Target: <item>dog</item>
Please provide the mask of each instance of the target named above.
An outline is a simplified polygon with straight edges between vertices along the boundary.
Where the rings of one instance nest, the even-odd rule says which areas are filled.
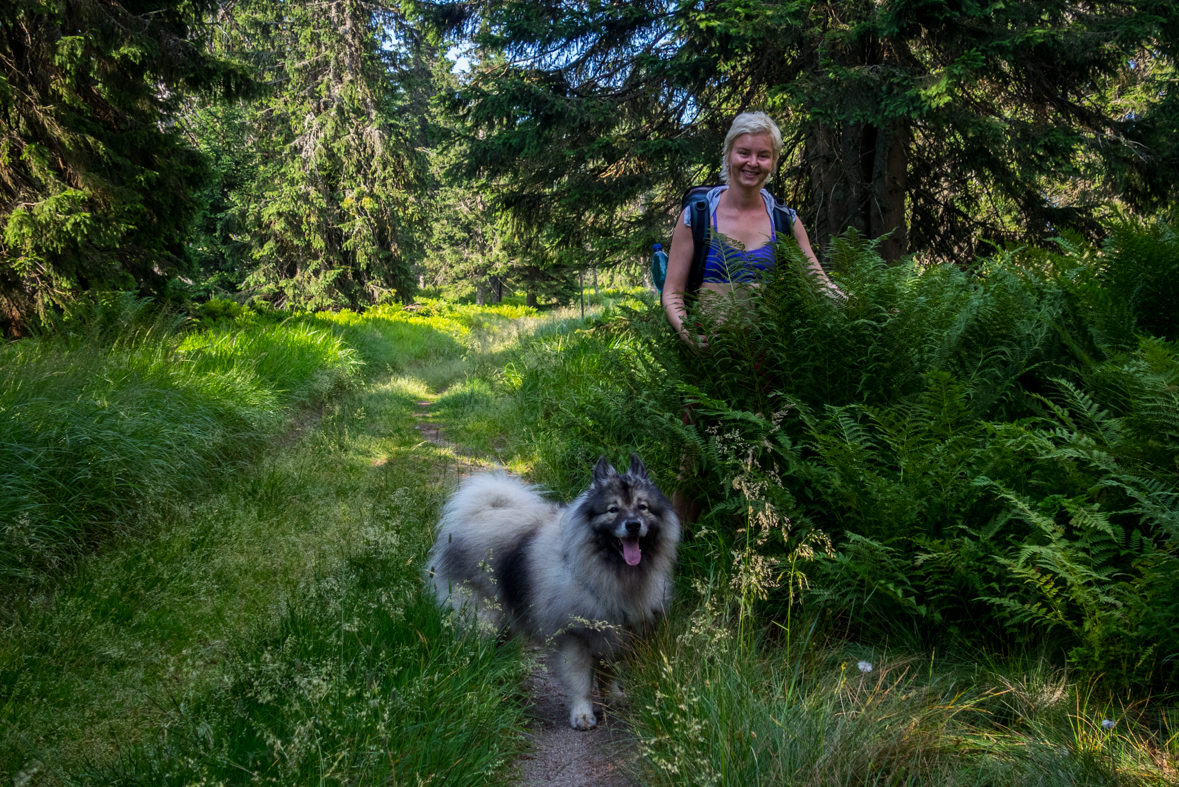
[[[519,478],[500,472],[467,477],[444,507],[437,535],[427,563],[427,581],[439,605],[450,606],[484,632],[507,630],[542,639],[555,650],[555,666],[570,700],[570,725],[584,731],[597,726],[591,695],[596,671],[604,694],[621,698],[613,665],[632,638],[649,632],[666,611],[681,528],[672,504],[656,486],[636,453],[622,475],[603,457],[596,463],[590,487],[566,507],[550,502]]]

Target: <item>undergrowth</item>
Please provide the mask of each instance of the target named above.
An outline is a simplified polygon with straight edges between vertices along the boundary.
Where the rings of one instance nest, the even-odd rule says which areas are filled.
[[[806,621],[789,648],[782,632],[772,628],[756,639],[737,637],[737,606],[719,599],[715,588],[697,585],[695,612],[678,616],[653,640],[642,644],[632,660],[632,685],[627,716],[640,742],[644,783],[659,785],[1081,785],[1163,785],[1173,783],[1179,731],[1160,721],[1144,704],[1113,701],[1041,659],[1007,657],[999,659],[965,645],[955,651],[920,654],[899,649],[820,639],[824,628],[819,620]]]
[[[644,748],[644,775],[657,783],[1084,784],[1170,783],[1176,776],[1179,663],[1179,328],[1175,310],[1162,305],[1179,279],[1179,236],[1163,224],[1115,227],[1101,248],[1064,236],[1053,250],[1005,250],[971,268],[885,265],[870,244],[849,233],[834,244],[828,260],[848,301],[833,302],[808,275],[797,246],[781,246],[779,271],[750,297],[721,310],[693,308],[703,341],[689,348],[670,332],[658,303],[612,309],[581,328],[557,326],[524,339],[501,378],[518,403],[517,428],[530,434],[537,477],[566,496],[580,491],[589,462],[638,450],[664,489],[679,489],[704,505],[701,520],[686,529],[680,582],[714,589],[683,594],[680,609],[706,606],[711,596],[727,611],[700,630],[733,640],[717,658],[701,643],[670,633],[636,657],[639,696],[629,714]],[[934,653],[956,654],[920,681],[911,670]],[[885,671],[846,674],[860,660],[885,663]]]

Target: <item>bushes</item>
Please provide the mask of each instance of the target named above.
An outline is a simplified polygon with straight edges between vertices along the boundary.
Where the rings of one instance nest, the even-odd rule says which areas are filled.
[[[712,337],[688,391],[709,404],[715,429],[700,434],[715,490],[740,499],[730,480],[738,474],[725,458],[725,432],[738,432],[755,463],[782,467],[782,513],[805,531],[819,529],[836,540],[836,554],[814,566],[815,595],[867,626],[907,619],[932,634],[944,627],[967,636],[1004,627],[1013,642],[1050,632],[1073,664],[1125,687],[1179,687],[1179,607],[1172,592],[1179,580],[1176,531],[1179,503],[1174,473],[1179,455],[1179,358],[1174,344],[1133,331],[1146,322],[1168,331],[1168,324],[1141,312],[1179,265],[1179,249],[1170,230],[1120,227],[1101,253],[1065,242],[1062,253],[1012,252],[982,262],[972,276],[952,268],[884,267],[869,245],[847,236],[833,250],[850,298],[844,308],[822,297],[804,273],[797,252],[753,303],[748,324],[709,324]],[[780,541],[762,549],[781,564],[793,547]],[[777,411],[782,435],[770,442],[770,413]],[[1133,281],[1117,265],[1141,258]]]
[[[554,464],[577,468],[601,451],[615,457],[638,448],[666,483],[692,466],[680,484],[708,503],[686,554],[730,572],[746,605],[761,597],[764,612],[786,616],[799,587],[859,630],[913,630],[928,638],[997,636],[1010,647],[1044,639],[1089,674],[1135,691],[1179,688],[1179,538],[1179,486],[1179,356],[1169,310],[1160,307],[1179,271],[1179,243],[1171,228],[1120,226],[1101,249],[1064,238],[1057,249],[1005,251],[967,271],[955,267],[885,266],[870,244],[849,233],[830,252],[848,303],[834,303],[810,279],[796,245],[780,249],[778,273],[755,296],[716,321],[715,310],[694,314],[708,345],[693,351],[670,336],[659,309],[601,320],[592,331],[534,339],[510,370],[531,416],[543,425],[553,444],[540,450]],[[680,424],[681,400],[695,401],[693,425]],[[697,458],[681,468],[683,447]]]

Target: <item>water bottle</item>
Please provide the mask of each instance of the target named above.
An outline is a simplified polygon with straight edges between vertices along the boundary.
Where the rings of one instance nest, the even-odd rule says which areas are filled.
[[[657,289],[662,292],[666,277],[668,258],[667,254],[663,251],[660,242],[653,244],[653,253],[651,263],[651,268],[653,280]]]

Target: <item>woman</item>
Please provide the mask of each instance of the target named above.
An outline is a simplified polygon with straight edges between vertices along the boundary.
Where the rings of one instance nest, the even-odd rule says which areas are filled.
[[[712,243],[706,258],[701,296],[703,303],[722,308],[734,302],[748,286],[755,286],[758,274],[773,268],[776,237],[772,215],[773,199],[764,189],[784,146],[779,127],[763,111],[737,115],[726,137],[722,159],[721,178],[725,185],[711,191],[708,196],[712,228],[721,241]],[[693,343],[684,323],[686,314],[683,299],[693,255],[693,243],[689,211],[684,211],[683,221],[677,221],[670,248],[662,301],[669,322],[686,342]],[[813,270],[833,297],[843,297],[842,292],[831,283],[816,259],[801,221],[790,211],[793,221],[792,232]]]
[[[774,245],[777,240],[773,219],[773,199],[764,188],[784,147],[780,129],[764,112],[737,115],[726,137],[722,156],[721,179],[726,185],[708,192],[709,214],[714,235],[720,236],[711,243],[704,264],[701,303],[722,319],[757,282],[758,275],[774,267]],[[693,256],[693,243],[690,212],[685,209],[682,221],[677,221],[670,248],[662,301],[669,322],[686,343],[694,344],[685,322],[686,314],[683,300]],[[816,274],[831,296],[842,299],[844,295],[828,278],[817,261],[802,223],[791,209],[792,233]],[[682,490],[675,490],[672,496],[673,505],[684,525],[691,526],[700,514],[700,505]],[[690,460],[685,456],[678,481],[692,472]],[[685,425],[691,421],[691,405],[682,414]]]

